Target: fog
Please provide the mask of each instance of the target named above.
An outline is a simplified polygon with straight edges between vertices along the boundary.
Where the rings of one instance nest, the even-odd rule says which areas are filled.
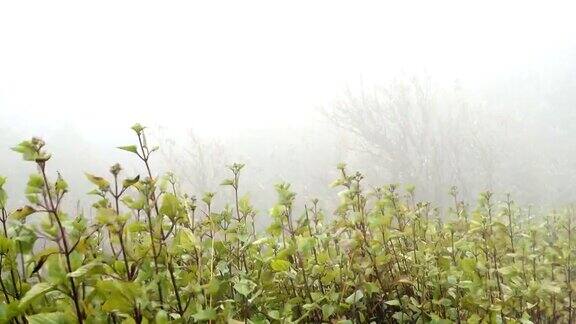
[[[225,166],[234,162],[246,163],[240,191],[249,194],[263,213],[275,202],[274,184],[282,180],[292,183],[300,202],[318,196],[329,210],[338,196],[329,185],[337,176],[336,164],[342,162],[366,174],[366,185],[381,185],[393,182],[416,184],[418,197],[445,204],[451,185],[457,186],[464,198],[474,199],[481,190],[492,190],[501,195],[510,192],[520,203],[556,206],[576,201],[576,25],[573,6],[567,2],[484,1],[382,2],[296,1],[285,3],[266,1],[155,2],[129,1],[74,2],[1,2],[0,7],[0,174],[8,177],[7,187],[14,207],[26,203],[22,193],[33,166],[25,163],[9,148],[32,136],[44,137],[53,156],[48,169],[61,172],[71,185],[71,202],[89,200],[84,194],[91,186],[82,173],[106,174],[108,167],[119,161],[131,175],[144,172],[134,157],[115,148],[137,140],[129,127],[136,122],[146,125],[150,140],[161,147],[153,162],[156,175],[171,170],[180,178],[183,191],[200,196],[205,191],[218,191],[217,199],[223,202],[227,190],[218,185],[229,173]]]

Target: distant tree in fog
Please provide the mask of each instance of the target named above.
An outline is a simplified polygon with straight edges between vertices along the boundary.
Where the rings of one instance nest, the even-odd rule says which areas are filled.
[[[370,90],[363,89],[358,93],[348,92],[325,115],[338,127],[352,133],[356,140],[351,148],[366,156],[366,168],[373,167],[375,173],[388,182],[415,183],[418,187],[418,191],[431,199],[441,201],[445,199],[450,186],[458,185],[463,193],[495,187],[497,170],[503,147],[492,139],[502,134],[502,127],[493,127],[495,121],[489,111],[480,105],[471,103],[457,87],[449,90],[435,89],[429,79],[412,78],[408,80],[395,81],[386,87],[374,88]]]

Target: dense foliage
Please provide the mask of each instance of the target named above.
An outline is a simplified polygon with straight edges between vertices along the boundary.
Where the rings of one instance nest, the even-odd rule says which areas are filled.
[[[65,180],[59,174],[52,178],[47,167],[50,158],[41,139],[22,142],[14,148],[26,160],[37,165],[37,173],[31,174],[25,193],[30,204],[9,212],[4,178],[0,178],[0,202],[2,229],[0,240],[0,321],[10,323],[183,323],[208,321],[216,323],[355,322],[434,322],[438,323],[547,322],[572,321],[572,245],[573,227],[571,210],[542,217],[534,217],[514,204],[509,197],[498,203],[490,192],[482,193],[476,207],[472,208],[460,201],[455,187],[450,191],[455,203],[444,215],[429,203],[415,201],[414,188],[399,189],[396,184],[368,190],[362,187],[362,174],[348,172],[344,165],[338,166],[341,176],[332,185],[341,188],[341,202],[333,216],[326,217],[317,199],[298,207],[288,184],[277,184],[278,202],[269,210],[270,224],[265,231],[256,231],[256,212],[240,189],[242,164],[230,165],[231,177],[221,184],[233,193],[232,202],[220,211],[213,207],[214,193],[206,193],[200,200],[179,191],[173,175],[156,176],[151,168],[150,157],[157,149],[148,146],[142,125],[134,125],[138,144],[120,147],[142,161],[143,174],[125,178],[119,164],[112,166],[108,177],[86,174],[96,188],[89,193],[95,197],[93,219],[66,212],[61,204],[68,190]]]

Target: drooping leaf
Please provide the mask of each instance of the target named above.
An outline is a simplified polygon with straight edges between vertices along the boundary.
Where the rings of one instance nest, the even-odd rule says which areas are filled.
[[[103,190],[107,190],[110,186],[109,182],[103,178],[98,176],[90,175],[92,174],[85,173],[85,175],[89,181],[96,185],[99,189]]]
[[[48,292],[55,288],[53,285],[45,282],[35,284],[28,292],[27,290],[26,294],[20,299],[19,308],[24,311],[30,303],[36,299],[44,295]]]
[[[133,178],[130,178],[123,180],[122,186],[123,184],[123,188],[127,188],[137,183],[138,183],[139,179],[140,179],[140,175],[137,175],[137,176]]]
[[[14,211],[11,215],[12,218],[18,220],[23,220],[30,215],[31,215],[37,211],[32,207],[28,205],[27,205]]]
[[[80,267],[74,271],[70,273],[67,274],[68,277],[76,278],[85,276],[88,273],[95,270],[96,269],[101,267],[101,263],[96,261],[93,261]]]
[[[46,262],[50,256],[56,254],[60,252],[58,248],[56,247],[50,247],[43,250],[35,256],[37,261],[36,260],[36,264],[31,273],[30,276],[32,276],[42,268],[42,267]]]
[[[37,147],[30,141],[23,141],[16,146],[11,148],[14,151],[22,154],[22,158],[26,161],[35,161],[38,157],[39,155],[37,151]]]

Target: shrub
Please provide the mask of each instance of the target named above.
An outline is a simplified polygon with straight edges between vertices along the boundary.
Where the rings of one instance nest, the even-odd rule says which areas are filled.
[[[329,322],[506,322],[572,321],[572,258],[573,214],[571,209],[538,219],[515,205],[509,196],[498,204],[490,192],[482,193],[474,210],[459,200],[456,187],[449,191],[455,203],[444,218],[430,202],[416,202],[413,186],[403,191],[393,184],[367,191],[362,185],[363,174],[348,172],[345,165],[339,165],[340,176],[332,185],[341,189],[341,203],[329,221],[317,200],[309,201],[298,216],[294,194],[286,182],[276,185],[278,200],[269,212],[271,223],[264,233],[255,231],[256,213],[248,198],[241,193],[242,164],[230,165],[230,177],[221,184],[233,193],[233,201],[221,210],[213,210],[212,201],[216,193],[206,193],[200,200],[179,191],[174,175],[154,176],[149,157],[158,149],[147,146],[144,126],[134,125],[138,144],[120,147],[141,161],[144,173],[125,177],[119,164],[112,166],[107,177],[85,174],[94,185],[94,219],[67,213],[61,204],[69,189],[60,174],[51,179],[48,167],[50,156],[43,141],[36,138],[21,143],[13,149],[25,160],[35,164],[38,171],[30,175],[25,194],[29,204],[8,212],[6,192],[2,189],[6,179],[0,177],[0,202],[2,230],[0,237],[0,321],[10,323],[153,323],[226,322],[230,323]]]

